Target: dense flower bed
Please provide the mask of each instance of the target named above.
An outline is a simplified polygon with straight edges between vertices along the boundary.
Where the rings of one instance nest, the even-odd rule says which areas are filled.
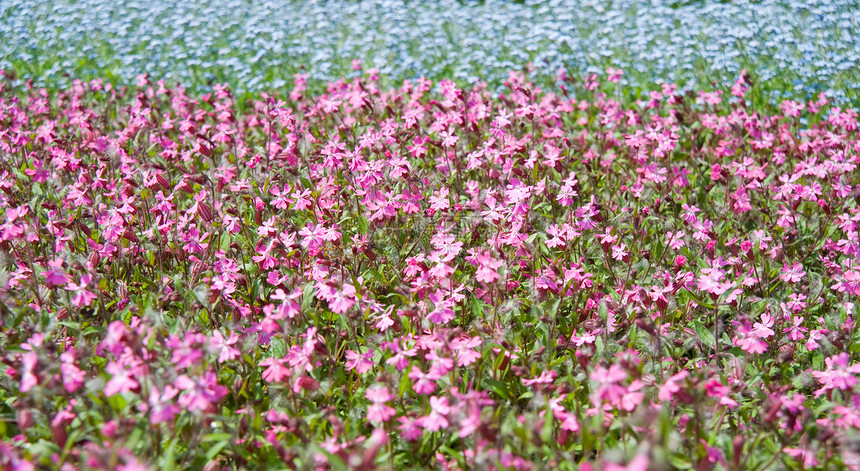
[[[71,77],[102,78],[106,73],[129,84],[142,71],[201,90],[216,82],[230,83],[238,93],[285,87],[293,73],[308,73],[312,85],[335,80],[350,73],[350,60],[357,57],[396,81],[424,76],[433,79],[451,78],[461,83],[487,81],[492,89],[503,84],[508,71],[534,62],[542,82],[562,67],[580,74],[600,72],[608,65],[624,68],[631,88],[647,88],[654,82],[675,82],[680,88],[711,87],[713,80],[727,87],[744,67],[757,77],[762,89],[753,91],[765,101],[810,98],[825,90],[836,103],[860,103],[860,17],[856,0],[680,1],[624,0],[620,1],[566,0],[517,2],[488,0],[314,2],[287,0],[252,2],[242,0],[202,1],[175,0],[107,2],[99,0],[8,0],[0,4],[0,67],[12,68],[43,86],[68,85]]]
[[[509,73],[504,93],[495,97],[483,86],[459,90],[452,82],[406,81],[397,89],[379,90],[377,70],[330,84],[325,94],[310,96],[300,76],[287,96],[265,95],[241,108],[225,86],[201,96],[140,77],[131,89],[80,80],[58,94],[0,83],[0,269],[0,349],[5,366],[0,376],[0,462],[4,469],[186,469],[287,468],[598,469],[860,469],[857,298],[860,294],[857,112],[832,106],[823,95],[809,102],[784,101],[776,116],[746,107],[750,79],[742,73],[731,89],[683,93],[667,83],[630,107],[615,101],[624,72],[614,69],[576,81],[562,75],[554,92],[538,89],[520,72]]]

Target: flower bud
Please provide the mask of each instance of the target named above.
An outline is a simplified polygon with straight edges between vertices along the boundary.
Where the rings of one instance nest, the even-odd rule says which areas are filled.
[[[213,218],[212,210],[206,203],[200,202],[198,204],[198,213],[204,221],[208,223],[212,222]]]

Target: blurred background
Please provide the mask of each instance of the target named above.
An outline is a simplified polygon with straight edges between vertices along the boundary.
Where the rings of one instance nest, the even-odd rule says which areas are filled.
[[[0,68],[13,69],[20,78],[33,79],[37,86],[54,87],[66,85],[72,78],[104,78],[116,83],[131,83],[140,72],[201,91],[216,83],[227,83],[239,94],[291,88],[294,73],[307,73],[309,88],[319,90],[329,81],[362,73],[352,70],[352,59],[360,59],[365,69],[377,68],[387,86],[422,76],[432,79],[449,78],[461,84],[486,81],[491,89],[500,87],[510,70],[534,64],[532,79],[539,84],[550,85],[560,68],[577,78],[612,67],[623,69],[624,92],[634,96],[669,81],[686,88],[728,87],[745,67],[755,82],[751,97],[773,103],[785,98],[807,99],[823,91],[836,103],[860,104],[860,2],[847,0],[826,1],[786,0],[722,2],[712,1],[480,1],[406,1],[386,0],[347,2],[200,0],[121,1],[87,0],[7,0],[0,2]]]

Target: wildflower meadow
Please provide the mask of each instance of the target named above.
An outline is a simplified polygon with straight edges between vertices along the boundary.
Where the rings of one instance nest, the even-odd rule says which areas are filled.
[[[463,81],[440,72],[410,79],[355,56],[341,77],[322,80],[301,69],[269,88],[225,82],[175,81],[140,70],[132,77],[40,79],[15,65],[0,71],[0,469],[7,470],[446,470],[860,470],[860,300],[860,135],[850,87],[828,93],[807,81],[783,95],[762,69],[736,69],[728,82],[683,84],[641,76],[623,63],[590,70],[561,67],[551,74],[528,62],[510,67],[504,76]]]

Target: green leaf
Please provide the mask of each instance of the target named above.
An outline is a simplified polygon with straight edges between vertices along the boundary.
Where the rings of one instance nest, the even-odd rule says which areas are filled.
[[[702,343],[709,347],[713,347],[715,344],[715,338],[712,332],[700,323],[696,322],[694,325],[694,329]]]
[[[407,374],[403,374],[398,388],[398,396],[403,396],[408,388],[410,383],[409,379]]]
[[[680,453],[671,453],[668,458],[669,461],[672,466],[677,469],[692,469],[692,465],[690,461],[687,457]]]
[[[274,358],[284,358],[286,351],[286,346],[284,340],[278,337],[274,337],[270,339],[270,352]]]
[[[229,440],[232,435],[228,433],[224,432],[218,433],[213,433],[205,435],[202,439],[203,442],[218,441],[225,440]]]
[[[311,304],[313,300],[313,293],[314,285],[311,281],[303,286],[303,292],[301,310],[303,313],[307,311]]]
[[[175,469],[175,452],[176,446],[178,442],[178,437],[174,437],[169,443],[161,460],[160,469],[167,471],[171,471]]]
[[[230,444],[228,439],[217,443],[208,450],[205,455],[207,460],[211,460],[220,453],[220,451]],[[217,434],[220,435],[222,434]]]
[[[482,387],[494,393],[498,396],[507,400],[511,400],[511,395],[508,391],[505,384],[496,380],[489,378],[484,378],[482,381]]]

